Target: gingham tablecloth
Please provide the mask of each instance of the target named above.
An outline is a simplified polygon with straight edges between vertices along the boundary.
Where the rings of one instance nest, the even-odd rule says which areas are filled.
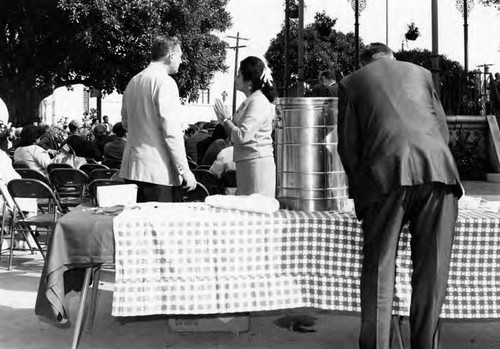
[[[299,307],[313,307],[331,310],[360,312],[359,284],[362,254],[362,236],[360,224],[351,213],[329,212],[308,213],[284,210],[268,215],[212,208],[202,203],[180,204],[141,204],[140,209],[126,210],[114,219],[116,275],[112,312],[113,316],[131,316],[161,314],[206,314],[257,311]],[[448,318],[498,318],[500,314],[500,214],[466,210],[459,213],[453,250],[448,292],[441,316]],[[408,315],[411,291],[410,237],[405,228],[398,249],[396,288],[393,310],[395,314]]]

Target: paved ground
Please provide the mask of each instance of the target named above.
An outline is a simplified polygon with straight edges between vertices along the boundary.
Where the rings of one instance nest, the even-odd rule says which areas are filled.
[[[357,348],[357,339],[359,328],[359,315],[311,309],[297,309],[286,311],[251,313],[249,331],[241,333],[175,333],[170,329],[167,317],[127,318],[112,318],[111,313],[112,291],[114,276],[112,270],[102,272],[98,310],[92,334],[84,333],[82,338],[80,348],[105,349],[113,348],[128,349],[152,349],[161,348],[194,349],[256,348],[311,349],[329,348],[342,349]],[[6,271],[7,258],[3,257],[0,264],[0,348],[19,349],[49,349],[70,348],[73,329],[64,329],[39,321],[34,315],[34,304],[43,262],[39,254],[31,255],[25,252],[16,252],[13,271]],[[441,349],[500,349],[500,320],[468,321],[443,321]],[[466,182],[465,187],[467,194],[500,201],[500,184],[481,182]],[[297,332],[280,326],[280,320],[284,316],[305,320],[313,320],[314,325],[310,327],[301,327],[307,331]],[[71,293],[66,297],[70,310],[70,318],[74,320],[79,299],[79,294]],[[403,324],[403,334],[407,349],[409,332],[407,318]]]

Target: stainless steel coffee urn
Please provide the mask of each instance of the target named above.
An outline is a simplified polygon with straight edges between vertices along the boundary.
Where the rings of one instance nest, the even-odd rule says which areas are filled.
[[[337,135],[337,125],[338,99],[333,97],[323,98],[277,98],[276,104],[275,140],[276,148],[277,188],[277,198],[282,208],[306,211],[342,210],[347,201],[347,179],[337,151],[338,140]]]

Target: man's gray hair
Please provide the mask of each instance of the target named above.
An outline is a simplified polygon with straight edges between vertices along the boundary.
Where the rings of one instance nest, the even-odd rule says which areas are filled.
[[[392,50],[386,45],[382,43],[372,43],[365,47],[360,56],[360,62],[363,66],[369,63],[378,58],[386,57],[389,58],[394,58]]]

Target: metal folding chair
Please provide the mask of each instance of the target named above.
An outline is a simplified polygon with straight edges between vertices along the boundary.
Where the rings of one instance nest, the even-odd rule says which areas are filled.
[[[89,176],[90,181],[92,181],[98,179],[109,179],[113,177],[118,171],[117,169],[96,169],[92,171]]]
[[[204,202],[205,198],[210,195],[209,192],[206,187],[202,184],[198,182],[197,181],[197,185],[195,189],[191,191],[183,190],[183,201],[186,202]]]
[[[86,191],[86,187],[89,182],[89,178],[83,171],[72,168],[57,168],[49,172],[49,178],[60,201],[60,205],[65,209],[77,206],[87,199],[85,197]]]
[[[13,164],[13,168],[16,169],[25,168],[29,168],[29,166],[28,165],[24,163],[14,162]]]
[[[188,158],[188,164],[190,169],[192,170],[197,168],[198,166],[198,164],[192,160],[189,160]]]
[[[4,185],[0,185],[2,195],[10,211],[10,222],[9,229],[11,242],[9,260],[9,269],[11,268],[13,255],[15,232],[19,232],[27,243],[31,251],[32,248],[28,238],[29,233],[45,260],[45,254],[36,233],[45,232],[47,235],[46,241],[48,241],[57,220],[62,213],[62,209],[56,196],[50,187],[41,181],[34,179],[13,179],[7,185],[7,193]],[[49,201],[48,212],[42,213],[37,212],[30,216],[24,212],[18,201],[19,198],[41,199]]]
[[[97,169],[110,169],[106,166],[101,164],[95,163],[88,163],[80,166],[79,169],[80,170],[87,174],[87,176],[91,177],[90,176],[93,171]]]
[[[50,188],[51,184],[48,177],[47,177],[43,174],[33,169],[25,168],[19,168],[15,170],[17,171],[16,172],[20,174],[22,178],[29,179],[36,179],[41,181],[48,185]]]
[[[208,170],[202,169],[193,169],[192,172],[199,183],[203,184],[211,195],[224,194],[224,186],[221,180],[213,173]]]
[[[50,173],[51,171],[55,169],[66,168],[72,168],[74,167],[69,164],[65,163],[50,163],[47,167],[47,173],[51,174]]]

